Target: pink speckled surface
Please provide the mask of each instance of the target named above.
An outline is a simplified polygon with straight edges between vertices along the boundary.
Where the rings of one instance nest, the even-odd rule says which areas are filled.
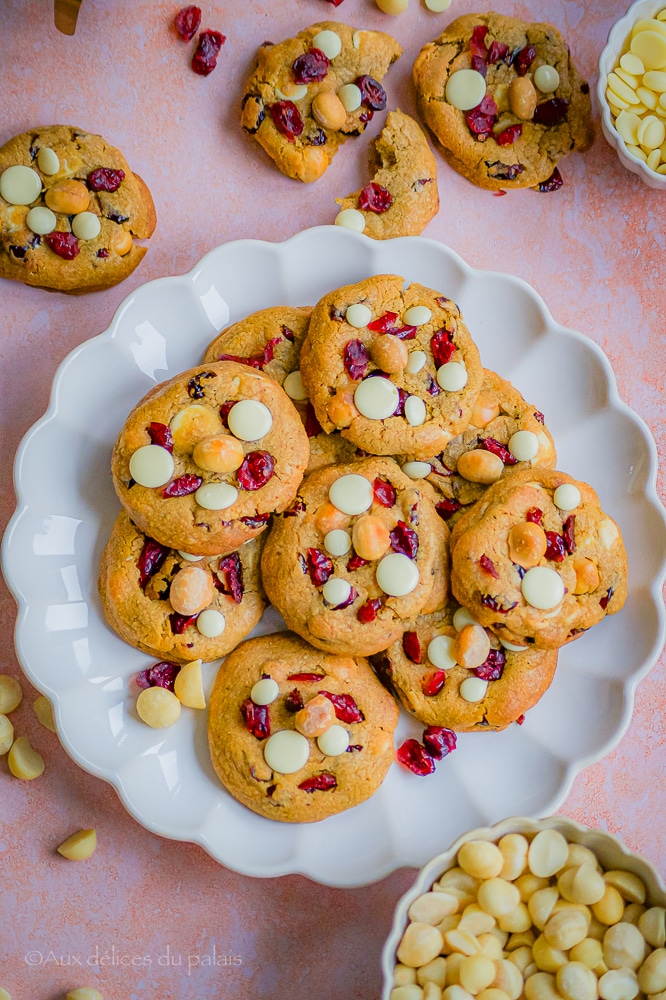
[[[134,287],[152,278],[186,271],[212,246],[245,236],[279,241],[307,226],[333,221],[335,200],[366,180],[366,138],[346,147],[321,182],[306,188],[279,175],[236,123],[242,84],[257,45],[328,17],[395,32],[406,52],[387,78],[391,105],[414,112],[410,67],[421,45],[436,35],[452,16],[475,8],[458,0],[447,15],[430,15],[416,1],[396,20],[381,15],[370,0],[347,0],[338,9],[316,0],[235,0],[204,4],[203,23],[229,35],[217,71],[205,80],[188,70],[189,49],[168,30],[176,6],[150,0],[85,0],[74,39],[55,32],[46,0],[4,0],[0,17],[0,63],[3,77],[0,144],[33,125],[66,122],[100,133],[120,147],[151,188],[158,208],[158,228],[145,261],[126,283],[106,293],[72,299],[0,281],[0,452],[6,481],[0,505],[2,529],[14,509],[8,474],[20,438],[45,409],[55,368],[73,347],[107,327],[115,309]],[[0,983],[15,1000],[51,1000],[77,985],[95,985],[107,1000],[145,998],[370,998],[380,991],[380,953],[396,901],[414,877],[407,869],[365,889],[343,891],[320,887],[298,876],[263,882],[228,872],[194,846],[161,840],[136,825],[107,785],[80,770],[32,714],[33,693],[24,679],[26,698],[12,719],[47,759],[46,773],[36,783],[16,782],[0,761],[0,851],[2,855]],[[564,162],[565,188],[545,197],[529,191],[496,198],[469,185],[441,163],[441,211],[425,234],[443,240],[474,266],[512,271],[536,287],[558,320],[597,341],[610,357],[623,399],[646,420],[664,454],[664,195],[651,191],[623,169],[601,136],[596,108],[597,140],[591,152]],[[628,846],[645,854],[666,876],[666,738],[666,676],[663,658],[638,688],[633,723],[615,752],[580,775],[562,811],[576,820],[619,833]],[[625,11],[625,0],[552,0],[547,18],[564,32],[594,93],[596,62],[611,25]],[[100,847],[86,864],[66,863],[53,850],[70,831],[95,825]],[[2,584],[0,606],[6,639],[0,671],[22,676],[9,642],[16,607]],[[542,3],[498,3],[506,13],[537,20],[544,14]]]

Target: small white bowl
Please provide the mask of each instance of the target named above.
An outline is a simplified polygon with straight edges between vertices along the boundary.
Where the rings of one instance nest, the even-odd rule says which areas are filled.
[[[628,850],[618,838],[606,832],[589,828],[561,816],[553,816],[540,820],[524,817],[515,817],[504,820],[494,826],[475,829],[462,835],[444,852],[438,855],[421,869],[414,884],[401,899],[396,906],[392,928],[384,948],[382,957],[383,985],[382,1000],[390,1000],[397,949],[409,920],[408,911],[413,901],[431,888],[443,873],[454,866],[457,853],[461,845],[470,840],[497,841],[508,833],[535,834],[542,830],[554,829],[561,833],[568,841],[584,845],[593,851],[604,869],[609,870],[621,869],[634,873],[644,882],[647,892],[647,904],[651,906],[666,906],[666,886],[654,867],[643,857]]]
[[[609,34],[608,41],[599,58],[599,79],[597,87],[597,93],[602,115],[601,123],[603,132],[609,144],[615,149],[622,164],[630,171],[638,176],[649,187],[659,190],[666,190],[666,175],[661,175],[652,170],[641,160],[631,155],[624,140],[614,126],[611,112],[606,96],[607,77],[617,65],[626,41],[634,24],[639,20],[652,18],[666,6],[666,0],[638,0],[629,7],[626,14],[614,24]]]

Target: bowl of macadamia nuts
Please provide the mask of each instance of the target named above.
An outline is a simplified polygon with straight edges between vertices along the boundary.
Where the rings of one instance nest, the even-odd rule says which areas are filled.
[[[626,849],[615,836],[557,816],[541,820],[519,817],[468,832],[421,870],[414,885],[397,904],[392,928],[383,953],[384,986],[381,1000],[608,1000],[666,1000],[666,886],[650,862]]]

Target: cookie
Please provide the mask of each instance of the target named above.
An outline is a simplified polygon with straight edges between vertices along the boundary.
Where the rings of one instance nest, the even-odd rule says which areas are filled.
[[[444,156],[453,168],[479,187],[496,190],[544,185],[542,190],[551,190],[562,183],[555,171],[559,160],[573,150],[585,151],[593,141],[589,86],[580,76],[570,56],[568,47],[558,30],[548,24],[530,23],[495,12],[467,15],[455,19],[435,41],[424,46],[416,60],[413,71],[418,106],[424,120],[440,144]]]
[[[439,514],[452,527],[468,507],[480,499],[491,484],[517,471],[536,466],[555,468],[556,454],[553,439],[544,421],[544,415],[525,400],[511,383],[485,368],[482,389],[474,405],[467,429],[450,442],[441,454],[430,459],[428,463],[415,463],[407,455],[398,459],[404,470],[416,478],[425,477],[441,495],[436,505]]]
[[[256,66],[247,83],[242,105],[241,123],[246,132],[253,136],[281,171],[289,177],[309,183],[322,176],[338,149],[349,137],[362,134],[375,112],[386,107],[386,95],[380,83],[392,63],[400,56],[402,49],[392,37],[382,32],[359,30],[338,22],[326,21],[308,27],[293,37],[275,45],[267,43],[258,50]]]
[[[232,796],[256,813],[281,822],[315,822],[350,808],[369,798],[381,784],[393,760],[393,734],[398,722],[398,706],[377,681],[364,658],[335,656],[319,652],[291,633],[278,633],[250,640],[236,649],[220,668],[211,696],[208,728],[211,759],[219,779]]]
[[[373,659],[377,671],[406,710],[427,726],[439,726],[459,732],[499,731],[516,721],[538,702],[552,682],[557,664],[557,651],[531,647],[521,650],[505,648],[497,637],[474,621],[464,609],[452,606],[437,614],[419,617],[397,642]]]
[[[436,161],[424,133],[413,118],[397,110],[388,113],[383,130],[373,144],[372,181],[362,189],[342,199],[337,199],[342,211],[353,208],[362,213],[364,221],[363,233],[373,238],[381,239],[420,234],[439,209]]]
[[[26,284],[67,293],[81,293],[106,289],[125,279],[140,262],[147,248],[133,241],[148,239],[156,226],[156,213],[150,192],[141,177],[131,171],[123,155],[101,137],[70,126],[55,125],[32,129],[12,139],[0,148],[0,277],[21,281]]]
[[[252,314],[222,331],[206,349],[202,362],[206,364],[211,361],[232,360],[262,371],[284,387],[300,417],[309,439],[310,454],[306,472],[334,462],[352,461],[355,457],[355,447],[338,434],[327,435],[322,431],[303,387],[299,369],[301,350],[308,330],[311,308],[280,306],[265,309]]]
[[[248,635],[258,622],[267,603],[260,578],[260,558],[264,535],[252,540],[227,556],[209,558],[190,555],[161,545],[137,529],[125,511],[117,519],[102,556],[99,579],[99,592],[107,622],[127,643],[151,655],[182,664],[197,658],[207,662],[226,654]]]
[[[309,475],[301,484],[295,504],[273,523],[262,557],[262,574],[267,594],[290,628],[319,649],[343,654],[368,655],[384,649],[402,634],[410,617],[438,608],[446,597],[447,529],[434,510],[429,485],[413,483],[391,459],[370,458],[354,463],[322,468]]]
[[[481,625],[492,628],[501,639],[522,646],[533,644],[539,648],[559,648],[623,606],[627,590],[627,559],[620,531],[614,520],[602,511],[596,493],[591,487],[559,471],[536,468],[517,472],[490,487],[482,499],[457,522],[451,536],[452,564],[451,587],[455,597]]]
[[[212,363],[181,373],[152,389],[131,412],[115,444],[112,459],[112,472],[116,493],[137,527],[161,544],[197,555],[226,555],[263,530],[271,514],[288,506],[296,493],[308,459],[307,435],[291,402],[277,382],[250,367],[232,362]]]
[[[363,450],[376,455],[408,454],[423,460],[442,452],[452,438],[466,427],[482,384],[483,372],[477,349],[456,305],[440,293],[415,283],[406,285],[397,275],[379,275],[326,294],[314,307],[301,361],[301,376],[322,428],[327,432],[337,430]]]

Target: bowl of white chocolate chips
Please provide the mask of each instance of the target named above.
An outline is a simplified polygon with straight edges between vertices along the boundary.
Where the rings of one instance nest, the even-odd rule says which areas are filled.
[[[611,29],[607,44],[600,56],[599,69],[598,97],[602,115],[602,129],[607,140],[614,149],[623,165],[651,188],[666,190],[666,0],[638,0]]]
[[[666,1000],[666,886],[647,860],[627,850],[617,838],[605,832],[591,829],[556,815],[543,820],[518,817],[466,833],[422,869],[414,885],[399,902],[383,955],[384,986],[381,1000],[539,1000]]]

